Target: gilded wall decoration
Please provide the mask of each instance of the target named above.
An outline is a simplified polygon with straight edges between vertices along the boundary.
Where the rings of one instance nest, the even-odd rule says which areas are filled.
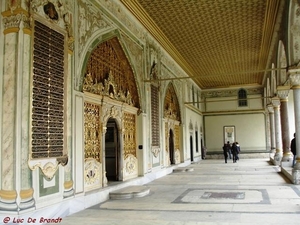
[[[126,159],[127,155],[134,155],[132,156],[136,157],[136,116],[135,114],[127,113],[125,111],[123,119],[123,125],[124,129],[123,133],[124,149],[124,155]]]
[[[169,153],[169,147],[170,130],[174,131],[173,132],[174,138],[173,136],[174,146],[174,154],[175,164],[181,163],[180,162],[180,128],[179,121],[176,121],[172,119],[167,119],[166,123],[165,124],[165,148],[166,154],[168,157]],[[171,158],[167,157],[165,159],[165,165],[170,165],[171,163],[170,159]]]
[[[181,120],[180,112],[180,108],[176,93],[174,87],[172,83],[170,83],[167,90],[165,97],[164,104],[164,117],[179,121]]]
[[[85,102],[84,105],[84,149],[85,159],[91,158],[95,159],[99,162],[103,161],[102,160],[101,153],[101,137],[102,131],[100,121],[100,106],[96,104]]]
[[[129,91],[125,92],[123,90],[119,89],[114,79],[114,77],[110,71],[107,79],[104,79],[104,82],[97,83],[97,81],[93,82],[93,79],[91,74],[87,74],[84,80],[83,87],[83,91],[92,93],[109,97],[116,100],[127,103],[129,105],[134,106],[134,103],[133,98],[130,92]]]
[[[174,146],[175,150],[180,150],[180,127],[179,125],[175,125],[174,128]]]
[[[109,40],[98,45],[92,52],[87,64],[87,69],[83,84],[83,91],[89,92],[101,95],[109,96],[111,98],[124,102],[137,108],[141,108],[140,107],[138,92],[134,75],[129,62],[117,38],[113,38]]]

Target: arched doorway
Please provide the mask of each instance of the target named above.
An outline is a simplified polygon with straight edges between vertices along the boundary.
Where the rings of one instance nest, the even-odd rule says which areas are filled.
[[[119,136],[118,127],[115,119],[111,118],[110,118],[107,123],[107,128],[105,136],[105,162],[106,176],[108,181],[118,181],[119,179],[119,175],[120,149]]]
[[[169,134],[169,152],[170,164],[175,164],[174,153],[175,149],[174,148],[174,134],[172,130],[173,129],[170,129]]]
[[[193,147],[193,138],[191,134],[190,136],[190,147],[191,161],[192,163],[194,160]]]

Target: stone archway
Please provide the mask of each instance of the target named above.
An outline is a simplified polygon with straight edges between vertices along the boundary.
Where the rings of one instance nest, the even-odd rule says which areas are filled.
[[[181,129],[180,128],[180,108],[177,97],[174,87],[172,83],[171,82],[167,88],[167,89],[164,101],[164,109],[165,131],[165,140],[166,146],[165,150],[168,157],[169,158],[165,161],[167,165],[172,164],[176,164],[180,163],[181,159],[181,155],[182,150],[180,146]],[[173,152],[170,151],[173,150]],[[170,141],[173,140],[172,142]]]
[[[121,181],[136,177],[138,173],[136,150],[137,143],[136,142],[136,119],[140,106],[139,96],[133,71],[129,62],[117,37],[115,37],[96,46],[89,57],[83,82],[83,89],[85,102],[92,102],[96,105],[99,112],[98,117],[99,119],[85,124],[85,128],[93,126],[97,122],[99,125],[99,147],[96,155],[100,155],[99,160],[94,157],[94,148],[90,149],[85,148],[85,161],[89,163],[89,170],[85,170],[85,176],[90,173],[89,177],[85,181],[86,185],[92,189],[101,186],[106,186],[108,181],[112,181],[116,180]],[[114,141],[107,141],[111,132],[113,131]],[[97,177],[98,185],[95,185],[94,174],[102,176]],[[113,149],[107,149],[109,144],[114,144]],[[85,138],[85,143],[92,141]],[[95,136],[85,136],[89,138]],[[89,109],[84,110],[89,112]],[[99,183],[101,179],[101,185]]]

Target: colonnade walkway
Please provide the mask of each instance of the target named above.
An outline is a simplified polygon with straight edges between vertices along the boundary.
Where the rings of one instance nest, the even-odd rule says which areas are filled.
[[[230,159],[226,165],[222,159],[208,159],[192,164],[185,168],[179,168],[170,174],[141,186],[150,190],[148,195],[141,197],[135,191],[136,197],[126,199],[112,199],[62,219],[60,224],[69,225],[79,224],[116,225],[208,225],[236,225],[243,224],[250,225],[262,224],[267,225],[300,224],[300,185],[293,185],[280,171],[280,167],[270,164],[269,159],[263,158],[259,159],[241,159],[235,164]]]

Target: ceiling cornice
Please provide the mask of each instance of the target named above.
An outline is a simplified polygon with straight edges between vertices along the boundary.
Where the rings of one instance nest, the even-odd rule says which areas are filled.
[[[150,17],[147,13],[136,0],[120,0],[127,8],[141,23],[149,32],[161,45],[170,55],[182,68],[189,76],[195,76],[195,72],[194,71],[188,64],[178,51],[176,49],[173,45],[159,28],[154,21]]]

